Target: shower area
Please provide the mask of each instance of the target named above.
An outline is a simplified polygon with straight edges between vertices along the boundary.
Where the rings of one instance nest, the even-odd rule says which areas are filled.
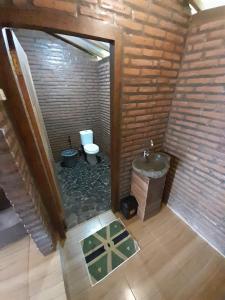
[[[104,42],[91,40],[59,34],[51,34],[34,30],[14,29],[15,35],[26,54],[36,92],[45,130],[49,141],[48,145],[60,191],[62,202],[65,212],[66,223],[69,228],[74,226],[110,209],[111,193],[110,164],[110,44]],[[91,139],[87,144],[82,142],[81,132],[91,132]]]

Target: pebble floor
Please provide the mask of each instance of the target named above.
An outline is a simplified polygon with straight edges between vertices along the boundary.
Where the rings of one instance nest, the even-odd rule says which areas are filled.
[[[89,219],[110,209],[111,194],[110,163],[108,158],[105,154],[100,154],[101,162],[93,166],[90,165],[82,159],[78,161],[75,167],[71,168],[66,168],[61,166],[60,162],[56,163],[56,171],[61,191],[62,199],[65,212],[66,221],[68,228],[70,228]]]

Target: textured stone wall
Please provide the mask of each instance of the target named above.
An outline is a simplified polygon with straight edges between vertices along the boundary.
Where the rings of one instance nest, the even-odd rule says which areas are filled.
[[[224,254],[225,254],[225,140],[225,20],[210,22],[205,18],[199,25],[191,24],[187,40],[182,64],[177,83],[176,93],[172,105],[164,149],[174,156],[174,161],[167,184],[167,193],[169,193],[169,205],[185,219],[199,233]]]
[[[109,58],[106,58],[98,62],[98,88],[99,110],[98,114],[99,118],[99,123],[100,129],[99,131],[101,134],[99,138],[101,147],[103,148],[105,153],[110,154],[110,63]]]

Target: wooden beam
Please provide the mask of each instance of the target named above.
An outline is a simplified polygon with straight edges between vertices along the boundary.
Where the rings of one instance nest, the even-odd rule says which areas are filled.
[[[199,26],[208,22],[212,22],[220,20],[224,20],[225,10],[225,6],[221,7],[218,7],[202,11],[199,12],[199,13],[192,16],[192,20],[190,26]]]
[[[194,0],[189,0],[190,5],[192,5],[194,9],[198,12],[200,11],[199,7],[197,6]]]
[[[56,38],[61,40],[66,43],[71,45],[71,46],[75,47],[84,52],[92,56],[96,56],[94,54],[88,51],[84,48],[75,43],[70,41],[67,39],[63,38],[63,36],[61,35],[49,32],[46,32],[50,35]]]
[[[189,2],[198,12],[202,10],[204,10],[204,6],[202,0],[189,0]]]

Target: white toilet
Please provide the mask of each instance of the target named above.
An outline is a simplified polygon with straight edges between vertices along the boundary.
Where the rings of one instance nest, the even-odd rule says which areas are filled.
[[[87,160],[91,165],[95,165],[97,162],[96,156],[99,151],[99,146],[93,143],[93,131],[91,130],[82,130],[84,131],[80,131],[81,146],[82,145],[84,149],[84,151],[87,155]]]

